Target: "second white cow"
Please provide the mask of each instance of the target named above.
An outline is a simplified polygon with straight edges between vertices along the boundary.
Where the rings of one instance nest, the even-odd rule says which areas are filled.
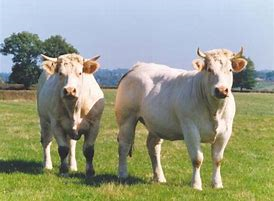
[[[155,181],[160,182],[166,182],[160,161],[160,155],[162,139],[171,140],[184,140],[186,144],[193,166],[192,187],[202,191],[202,183],[200,175],[200,168],[203,161],[203,154],[201,148],[200,143],[210,143],[212,147],[213,170],[212,181],[213,188],[222,188],[223,186],[220,171],[221,160],[223,159],[224,150],[231,135],[233,120],[235,113],[235,104],[231,89],[233,81],[233,72],[239,72],[245,68],[247,61],[242,58],[243,49],[237,54],[225,49],[216,49],[204,53],[198,49],[197,52],[200,58],[193,61],[196,71],[188,71],[170,68],[166,66],[150,63],[139,63],[122,78],[118,88],[115,107],[116,117],[119,128],[118,140],[119,142],[119,169],[118,173],[120,178],[124,179],[128,176],[127,169],[127,156],[130,152],[133,145],[136,125],[138,121],[142,122],[146,127],[149,132],[147,140],[147,147],[151,159],[153,172]]]

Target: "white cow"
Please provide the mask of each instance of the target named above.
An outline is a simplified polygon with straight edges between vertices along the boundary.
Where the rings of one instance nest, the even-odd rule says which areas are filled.
[[[245,59],[241,58],[243,49],[239,53],[235,54],[228,50],[224,49],[216,49],[204,53],[198,49],[197,52],[201,58],[194,60],[193,64],[196,69],[195,71],[188,71],[170,68],[166,66],[152,63],[138,63],[122,78],[118,87],[115,107],[116,117],[119,128],[118,140],[119,144],[119,167],[118,174],[121,179],[125,179],[128,175],[127,170],[127,155],[130,154],[134,139],[136,125],[138,121],[142,122],[149,132],[147,140],[147,147],[151,159],[153,172],[155,181],[160,182],[166,182],[160,162],[160,155],[162,139],[171,140],[184,140],[186,144],[192,163],[193,167],[192,187],[202,191],[202,184],[200,176],[200,168],[203,161],[203,154],[201,148],[200,143],[210,143],[212,147],[213,170],[212,183],[214,188],[223,188],[220,172],[220,167],[223,153],[232,132],[232,125],[235,112],[235,104],[231,89],[233,81],[233,72],[239,72],[244,69],[247,63]]]
[[[100,120],[104,106],[104,96],[92,73],[99,67],[97,60],[99,56],[89,59],[85,59],[79,55],[75,54],[66,54],[56,58],[52,58],[42,55],[44,60],[43,65],[43,72],[39,78],[37,94],[37,101],[38,113],[40,118],[41,134],[41,141],[44,152],[44,167],[47,169],[52,169],[52,163],[50,153],[50,148],[53,135],[58,144],[58,150],[61,161],[60,170],[60,174],[67,175],[68,171],[68,162],[67,164],[68,153],[70,156],[70,169],[76,172],[77,166],[75,156],[75,150],[76,142],[83,133],[84,137],[83,153],[86,159],[86,175],[91,176],[95,174],[93,166],[94,145],[98,132]]]

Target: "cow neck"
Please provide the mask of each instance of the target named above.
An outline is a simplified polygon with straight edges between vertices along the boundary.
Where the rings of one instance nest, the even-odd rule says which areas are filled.
[[[81,117],[81,105],[82,87],[79,87],[79,95],[78,99],[74,100],[69,100],[63,99],[63,104],[64,102],[65,108],[66,110],[70,120],[72,120],[73,124],[72,128],[74,129],[72,130],[77,130],[79,123],[80,125]],[[83,74],[81,77],[81,86],[83,86]]]
[[[207,88],[203,79],[200,78],[196,80],[198,80],[200,88],[200,95],[203,101],[204,99],[205,101],[205,105],[208,110],[211,117],[213,117],[213,119],[216,119],[220,117],[223,113],[228,101],[228,98],[222,99],[218,99],[215,97],[213,97]],[[202,74],[199,75],[203,76]]]
[[[208,107],[210,112],[213,117],[219,119],[218,117],[222,116],[222,115],[224,112],[225,108],[227,104],[227,98],[223,99],[216,99],[216,98],[209,95],[208,100],[208,104],[209,102]]]

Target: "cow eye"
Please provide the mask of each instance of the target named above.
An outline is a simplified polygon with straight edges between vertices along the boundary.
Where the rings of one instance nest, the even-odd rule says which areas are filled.
[[[210,68],[207,69],[208,72],[212,72],[212,69]]]
[[[82,73],[82,72],[80,72],[79,74],[81,77]]]
[[[64,74],[61,72],[59,72],[59,75],[62,76]]]
[[[231,72],[234,70],[230,69],[228,70]]]

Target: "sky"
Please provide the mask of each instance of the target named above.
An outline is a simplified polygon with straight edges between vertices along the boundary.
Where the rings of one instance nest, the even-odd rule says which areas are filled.
[[[101,55],[100,62],[102,68],[112,69],[117,68],[131,68],[137,61],[151,62],[164,64],[174,68],[192,69],[191,61],[197,57],[196,52],[198,47],[204,51],[220,48],[225,48],[237,52],[244,46],[244,55],[251,58],[255,64],[256,70],[274,70],[274,0],[268,0],[149,0],[80,0],[76,1],[68,0],[0,0],[0,43],[3,43],[4,39],[14,33],[25,31],[38,34],[43,41],[53,35],[61,35],[80,52],[82,56],[89,58],[95,55]],[[0,55],[0,72],[10,72],[12,64],[10,56]]]

